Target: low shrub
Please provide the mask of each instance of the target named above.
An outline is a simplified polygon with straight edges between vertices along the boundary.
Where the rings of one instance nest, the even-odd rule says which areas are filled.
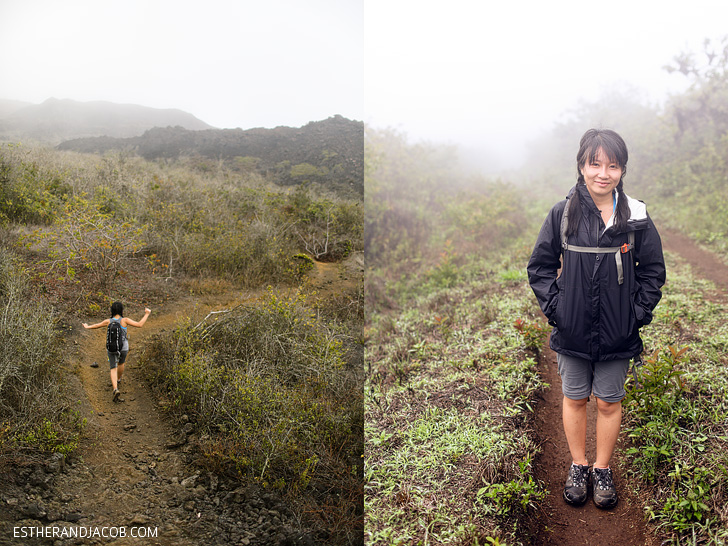
[[[306,276],[314,267],[314,262],[312,258],[304,253],[297,253],[291,259],[291,265],[289,269],[290,275],[299,281],[302,281]]]
[[[299,290],[285,295],[270,291],[257,306],[242,306],[211,316],[196,324],[189,322],[181,325],[172,333],[157,339],[144,352],[143,361],[153,372],[151,381],[165,391],[175,412],[187,414],[205,438],[200,445],[211,467],[234,473],[241,479],[280,489],[299,500],[312,497],[336,507],[330,509],[349,519],[361,511],[361,459],[363,448],[361,382],[346,367],[344,342],[346,337],[338,327],[319,318]],[[330,497],[326,500],[317,499],[323,492]],[[318,515],[323,517],[325,511],[319,508]]]
[[[202,172],[181,161],[170,164],[153,163],[123,153],[102,158],[18,145],[0,146],[0,223],[33,235],[25,240],[33,248],[32,260],[45,262],[45,274],[52,272],[52,282],[58,281],[59,275],[101,287],[132,267],[129,261],[147,259],[154,275],[167,279],[211,274],[253,287],[287,281],[295,282],[295,260],[290,257],[304,251],[319,260],[339,261],[362,249],[363,212],[360,200],[336,195],[316,184],[284,189],[255,173],[235,173],[226,169]]]
[[[657,529],[661,544],[723,544],[728,536],[725,507],[728,500],[728,455],[728,419],[726,357],[728,334],[722,311],[724,303],[709,300],[710,284],[696,276],[688,266],[670,253],[665,253],[670,276],[663,289],[663,299],[655,310],[653,322],[641,332],[648,351],[635,375],[627,379],[627,395],[624,401],[624,428],[629,441],[625,449],[629,471],[635,478],[632,483],[641,489],[641,497],[649,500],[644,507],[647,518]]]
[[[68,410],[59,382],[60,352],[59,335],[53,308],[31,291],[27,273],[17,260],[6,251],[0,254],[0,351],[0,421],[3,425],[0,434],[0,458],[21,451],[57,451],[68,453],[77,447],[79,419]]]
[[[69,193],[71,187],[64,181],[64,174],[53,165],[34,156],[20,145],[6,144],[0,146],[0,221],[25,222],[44,224],[50,222],[56,216],[59,199]]]

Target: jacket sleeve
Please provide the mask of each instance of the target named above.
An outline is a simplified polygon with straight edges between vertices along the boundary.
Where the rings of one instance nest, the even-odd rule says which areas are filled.
[[[638,327],[649,324],[653,317],[652,313],[662,296],[661,289],[666,279],[666,271],[660,237],[653,222],[648,215],[648,225],[647,229],[639,231],[635,243],[635,258],[636,262],[635,273],[635,311]]]
[[[560,233],[560,222],[566,201],[562,201],[553,207],[544,221],[527,267],[529,283],[537,299],[541,309],[548,320],[550,325],[555,326],[555,312],[558,301],[558,295],[557,276],[560,265],[561,248]]]

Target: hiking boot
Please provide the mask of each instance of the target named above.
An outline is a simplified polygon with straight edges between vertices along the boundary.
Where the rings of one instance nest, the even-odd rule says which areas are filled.
[[[585,503],[587,499],[587,493],[589,477],[589,466],[572,463],[569,472],[563,492],[563,497],[566,502],[573,505],[581,505]]]
[[[617,503],[617,493],[613,478],[612,472],[610,468],[602,469],[594,467],[592,471],[593,497],[594,504],[599,508],[606,509],[613,508]]]
[[[118,401],[120,395],[120,391],[118,389],[114,389],[113,394],[113,400],[114,402]]]

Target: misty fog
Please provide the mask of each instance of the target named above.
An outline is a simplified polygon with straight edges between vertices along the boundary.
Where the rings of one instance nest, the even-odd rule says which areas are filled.
[[[363,120],[363,7],[361,1],[314,0],[305,4],[289,0],[277,0],[263,3],[214,0],[203,2],[160,0],[153,2],[131,0],[121,3],[90,0],[47,1],[43,0],[3,0],[0,4],[0,100],[17,101],[38,105],[51,98],[83,102],[102,101],[161,109],[180,109],[215,127],[248,129],[256,127],[298,126],[339,114],[350,119]]]
[[[477,4],[457,0],[444,9],[432,3],[398,2],[395,6],[376,1],[366,1],[366,123],[373,128],[394,128],[406,134],[410,140],[460,146],[464,164],[480,167],[487,175],[523,167],[535,143],[547,140],[560,125],[579,117],[580,112],[599,102],[609,103],[609,97],[624,95],[643,107],[663,111],[670,97],[684,92],[692,82],[683,73],[664,70],[683,51],[701,55],[704,41],[709,38],[717,49],[726,30],[720,21],[728,19],[728,6],[705,1],[692,2],[688,11],[684,3],[629,2],[619,1],[605,5],[563,1],[551,3]],[[606,109],[586,121],[595,125],[615,128],[621,114]]]

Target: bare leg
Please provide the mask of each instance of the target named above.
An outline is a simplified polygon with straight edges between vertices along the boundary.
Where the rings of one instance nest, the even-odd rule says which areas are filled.
[[[124,371],[124,365],[123,363],[118,365],[118,370],[117,375],[118,373],[118,381],[121,381]]]
[[[597,399],[597,408],[598,412],[597,417],[596,432],[597,454],[594,466],[598,468],[608,468],[610,460],[617,442],[621,426],[622,407],[621,402],[611,403]]]
[[[573,462],[582,465],[588,465],[588,462],[585,451],[586,447],[587,409],[587,398],[580,400],[573,400],[563,397],[563,425]]]
[[[115,391],[117,388],[117,368],[112,368],[110,371],[110,375],[113,388]]]

